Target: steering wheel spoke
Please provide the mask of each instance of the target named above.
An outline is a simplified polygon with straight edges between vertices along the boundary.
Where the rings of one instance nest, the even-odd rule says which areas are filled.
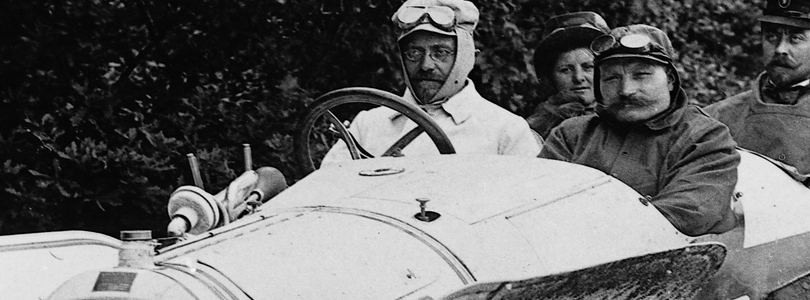
[[[358,147],[356,141],[349,131],[331,111],[327,109],[323,114],[331,123],[330,128],[335,128],[341,139],[346,143],[349,150],[351,156],[353,160],[361,159],[362,158],[359,152]]]
[[[316,133],[314,129],[325,119],[339,136],[346,144],[352,159],[359,159],[372,157],[370,153],[366,152],[341,121],[331,110],[341,105],[358,103],[371,104],[388,107],[408,117],[417,124],[417,129],[413,130],[401,138],[385,152],[382,156],[395,156],[423,131],[431,138],[441,154],[454,154],[455,150],[448,137],[434,121],[423,111],[416,106],[405,101],[400,97],[390,93],[376,89],[355,87],[336,90],[323,95],[314,102],[309,113],[303,118],[299,122],[295,139],[295,156],[300,169],[304,175],[314,171],[321,162],[312,157],[323,150],[311,147],[313,137]],[[332,145],[326,145],[327,151]]]

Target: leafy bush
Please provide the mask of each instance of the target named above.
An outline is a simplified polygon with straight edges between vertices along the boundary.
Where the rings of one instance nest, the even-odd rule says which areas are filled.
[[[90,1],[8,0],[0,3],[0,45],[2,96],[0,127],[0,200],[0,234],[73,229],[92,230],[116,236],[121,229],[150,229],[162,236],[167,220],[165,204],[172,189],[191,182],[185,154],[194,152],[200,161],[207,190],[216,192],[242,170],[242,143],[251,143],[256,166],[269,165],[281,169],[292,181],[301,176],[292,161],[292,142],[295,123],[315,97],[338,87],[367,86],[401,94],[402,76],[390,16],[403,1],[387,0],[275,0],[271,1],[159,0],[94,0]],[[521,115],[528,115],[542,95],[531,63],[533,49],[541,37],[543,21],[553,14],[590,9],[604,15],[611,26],[634,23],[649,23],[667,30],[679,52],[684,84],[696,103],[708,104],[743,90],[759,69],[756,25],[762,0],[679,1],[667,0],[579,1],[473,0],[483,12],[476,34],[477,65],[470,77],[486,98]]]

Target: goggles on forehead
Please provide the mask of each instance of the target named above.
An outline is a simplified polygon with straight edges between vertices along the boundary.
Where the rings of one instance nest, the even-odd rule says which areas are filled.
[[[607,55],[619,53],[646,54],[646,55],[661,56],[669,61],[669,57],[663,47],[653,42],[649,36],[642,34],[631,34],[622,37],[617,40],[613,35],[604,35],[597,38],[592,42],[590,47],[596,56]]]
[[[421,24],[430,24],[442,30],[450,32],[452,31],[456,24],[455,12],[452,8],[445,6],[407,6],[400,9],[397,13],[396,17],[397,25],[404,30],[409,30]]]

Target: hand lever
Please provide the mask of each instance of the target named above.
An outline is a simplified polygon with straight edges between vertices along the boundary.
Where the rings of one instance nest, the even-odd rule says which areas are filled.
[[[260,205],[281,192],[288,187],[284,175],[278,170],[272,167],[262,167],[256,170],[258,177],[257,184],[255,188],[251,190],[245,200],[248,205],[254,208]]]

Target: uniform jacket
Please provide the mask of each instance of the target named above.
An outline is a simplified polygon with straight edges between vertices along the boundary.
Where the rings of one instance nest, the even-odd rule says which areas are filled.
[[[483,98],[476,90],[472,81],[468,80],[467,85],[461,91],[439,106],[423,106],[426,111],[448,136],[457,153],[497,154],[535,157],[540,151],[540,144],[533,134],[525,120]],[[376,157],[382,154],[401,137],[417,125],[407,117],[386,107],[380,107],[358,113],[350,125],[349,130],[363,148]],[[401,151],[404,156],[431,154],[439,154],[438,150],[426,133],[422,133]],[[340,141],[332,147],[323,160],[323,164],[351,159],[345,143]],[[410,91],[406,91],[403,97],[408,103],[417,104]]]
[[[621,125],[601,116],[599,110],[597,115],[575,117],[565,121],[551,132],[539,157],[561,160],[589,166],[609,174],[633,188],[643,196],[650,196],[651,203],[680,231],[692,236],[710,233],[721,233],[731,229],[737,224],[730,205],[737,178],[737,167],[741,159],[726,126],[709,117],[697,107],[688,105],[684,91],[679,89],[672,105],[667,111],[645,123],[633,125]]]
[[[805,94],[799,98],[796,104],[792,105],[766,103],[763,99],[762,87],[766,76],[763,72],[753,84],[752,89],[706,107],[706,112],[728,126],[732,136],[741,147],[754,151],[794,167],[802,174],[810,174],[810,93]]]

